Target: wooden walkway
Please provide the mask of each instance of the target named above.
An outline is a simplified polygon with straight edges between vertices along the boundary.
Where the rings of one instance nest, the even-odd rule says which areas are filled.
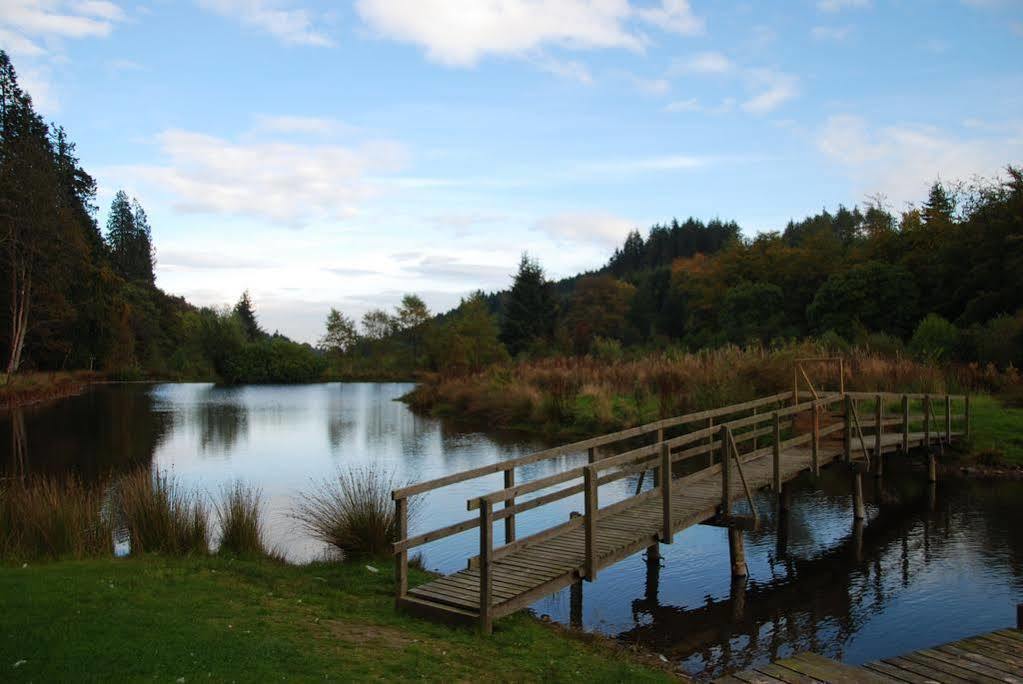
[[[884,454],[949,441],[968,430],[968,398],[941,396],[942,416],[934,412],[934,398],[925,395],[833,394],[798,403],[804,397],[788,393],[715,410],[682,416],[421,483],[393,492],[403,537],[395,546],[399,608],[435,619],[478,623],[485,632],[491,631],[493,621],[583,579],[593,581],[600,570],[648,547],[656,556],[658,543],[671,543],[676,533],[699,523],[728,527],[734,573],[745,574],[741,532],[759,523],[751,492],[768,486],[780,493],[783,485],[808,470],[813,472],[839,461],[853,470],[854,515],[864,517],[860,473],[881,468]],[[409,537],[406,526],[408,498],[419,493],[503,471],[505,488],[467,500],[467,508],[480,513],[467,520]],[[467,560],[467,569],[409,589],[407,585],[407,555],[410,548],[475,529],[480,539],[480,554]],[[584,505],[581,515],[525,538],[515,539],[515,516],[581,493]],[[522,484],[514,481],[517,467],[574,453],[588,453],[587,464]],[[601,508],[598,487],[630,476],[640,480],[636,495]],[[505,545],[495,545],[494,527],[503,521]],[[860,419],[859,408],[866,400],[872,402],[873,416]],[[746,500],[750,513],[733,516],[733,505]],[[642,479],[652,471],[653,488],[642,491]],[[652,443],[621,451],[628,446],[653,436]],[[898,418],[884,415],[894,405],[900,409]],[[911,413],[910,404],[918,403],[922,414]],[[954,401],[963,408],[958,418],[953,410]]]
[[[939,646],[873,662],[858,667],[849,665],[812,653],[805,653],[746,671],[722,677],[714,681],[724,684],[845,684],[849,683],[902,684],[957,684],[968,682],[986,684],[1000,682],[1023,683],[1023,633],[1018,629],[1004,629]]]

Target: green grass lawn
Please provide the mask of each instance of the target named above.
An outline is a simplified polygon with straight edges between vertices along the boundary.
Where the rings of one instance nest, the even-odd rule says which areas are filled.
[[[982,396],[971,397],[972,418],[971,435],[969,442],[970,450],[973,454],[990,453],[1000,453],[1006,462],[1015,465],[1023,465],[1023,408],[1012,408],[992,396]]]
[[[0,566],[0,681],[164,681],[377,680],[416,679],[456,681],[498,680],[503,681],[663,681],[671,678],[667,673],[647,668],[620,651],[574,638],[521,614],[499,621],[491,639],[464,628],[451,628],[398,614],[393,607],[391,570],[385,565],[378,574],[367,571],[365,564],[288,566],[266,561],[243,561],[211,557],[182,559],[147,557]],[[412,582],[426,580],[426,574],[413,572]]]

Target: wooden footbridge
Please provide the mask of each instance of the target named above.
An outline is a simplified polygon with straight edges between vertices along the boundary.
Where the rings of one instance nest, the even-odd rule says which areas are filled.
[[[781,495],[784,484],[801,474],[839,463],[850,469],[854,517],[865,518],[861,477],[864,472],[881,473],[886,453],[923,447],[927,455],[929,479],[936,478],[934,448],[969,432],[969,397],[946,395],[839,392],[800,391],[798,383],[792,391],[712,410],[675,417],[452,474],[393,491],[400,529],[395,545],[398,608],[433,619],[477,624],[489,634],[495,621],[581,580],[595,580],[600,570],[645,549],[655,558],[659,543],[671,544],[676,533],[699,523],[728,527],[733,576],[745,576],[743,530],[760,524],[752,492],[768,486]],[[479,512],[463,521],[408,536],[408,501],[411,496],[503,472],[504,488],[468,499],[467,510]],[[475,529],[479,538],[479,555],[468,559],[466,569],[408,589],[408,551],[424,544]],[[567,520],[520,539],[516,535],[516,516],[582,494],[583,511]],[[587,462],[529,482],[517,483],[516,474],[522,467],[546,461],[560,467],[569,455],[587,453]],[[626,478],[637,480],[634,496],[602,506],[600,488]],[[503,524],[503,545],[495,541],[495,524]],[[649,471],[653,487],[642,487]],[[736,513],[735,503],[745,501],[742,513]]]

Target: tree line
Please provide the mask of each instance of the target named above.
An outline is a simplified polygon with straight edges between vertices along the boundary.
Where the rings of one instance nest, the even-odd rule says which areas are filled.
[[[119,190],[113,199],[104,230],[96,220],[96,182],[77,159],[75,146],[62,126],[46,123],[35,110],[30,95],[21,88],[9,56],[0,49],[0,296],[7,314],[0,317],[0,343],[5,351],[4,368],[7,376],[22,370],[100,369],[116,377],[154,376],[187,379],[220,379],[228,381],[306,381],[320,378],[326,365],[321,353],[277,334],[269,335],[259,327],[247,292],[233,309],[196,308],[179,297],[167,295],[155,285],[156,256],[149,219],[141,203]]]
[[[394,316],[378,309],[363,316],[361,336],[354,322],[333,310],[327,330],[345,320],[343,343],[329,333],[321,346],[335,357],[346,356],[349,368],[424,369],[445,372],[467,372],[508,357],[589,354],[614,357],[672,346],[693,350],[727,345],[771,344],[814,336],[838,351],[858,344],[886,354],[907,354],[921,360],[978,362],[1020,367],[1023,359],[1023,170],[1009,165],[1003,177],[966,183],[933,183],[924,203],[894,213],[881,198],[872,198],[864,209],[842,207],[788,223],[784,229],[747,238],[735,222],[689,220],[653,226],[646,237],[632,231],[602,269],[558,281],[549,280],[539,262],[524,254],[510,288],[494,294],[474,293],[452,312],[431,318],[419,298],[409,294]],[[414,302],[415,318],[403,313]]]

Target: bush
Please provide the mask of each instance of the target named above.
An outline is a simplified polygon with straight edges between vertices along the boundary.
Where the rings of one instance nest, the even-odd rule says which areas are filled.
[[[904,345],[902,340],[895,336],[881,332],[875,332],[867,335],[863,341],[862,345],[870,352],[888,357],[896,357],[901,355],[904,351]]]
[[[118,510],[120,521],[128,535],[132,554],[152,552],[162,552],[172,554],[209,553],[209,509],[200,497],[183,489],[178,482],[166,474],[158,472],[152,473],[146,468],[141,468],[121,478],[118,484]]]
[[[327,361],[323,356],[308,346],[281,339],[269,339],[244,344],[236,354],[227,360],[222,374],[225,381],[232,383],[300,383],[316,381],[321,378],[326,369]]]
[[[921,361],[928,362],[936,362],[948,360],[953,356],[959,344],[960,335],[959,331],[954,325],[938,315],[932,313],[925,317],[918,325],[910,341],[909,348],[914,357]]]
[[[341,470],[332,478],[321,483],[304,496],[292,515],[310,536],[340,551],[343,559],[352,556],[382,556],[391,554],[391,545],[398,540],[399,528],[391,493],[397,486],[392,475],[385,475],[366,466]]]
[[[105,509],[105,488],[102,484],[88,485],[73,476],[59,479],[51,477],[31,478],[26,481],[13,480],[6,484],[0,484],[0,558],[9,559],[58,558],[65,557],[79,558],[112,554],[113,550],[113,531],[110,518]]]
[[[608,362],[617,362],[623,360],[624,354],[622,343],[617,339],[601,337],[595,337],[591,344],[590,353],[595,359]]]
[[[261,491],[238,482],[222,489],[219,501],[214,504],[220,530],[219,553],[231,553],[243,556],[256,556],[273,555],[268,549],[265,540]]]

